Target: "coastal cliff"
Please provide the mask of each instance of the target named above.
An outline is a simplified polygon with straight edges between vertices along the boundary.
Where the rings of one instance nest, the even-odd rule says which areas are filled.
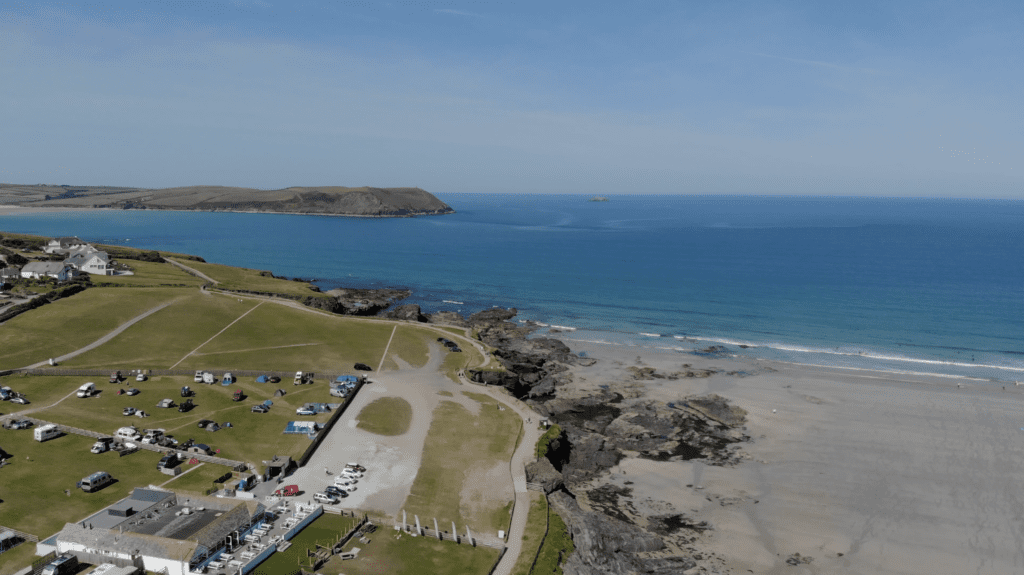
[[[214,186],[197,186],[161,189],[119,188],[96,186],[34,186],[2,184],[0,188],[0,203],[26,207],[71,208],[146,209],[311,214],[368,217],[404,217],[455,213],[452,208],[428,192],[419,188],[394,188],[322,186],[318,187],[293,187],[275,190]]]

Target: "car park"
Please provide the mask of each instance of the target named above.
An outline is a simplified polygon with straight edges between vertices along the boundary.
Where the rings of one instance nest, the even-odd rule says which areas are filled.
[[[133,396],[139,394],[140,392],[141,391],[136,388],[128,388],[125,393],[130,396]]]
[[[136,408],[132,407],[125,407],[122,411],[123,416],[128,416],[135,415],[137,411]]]

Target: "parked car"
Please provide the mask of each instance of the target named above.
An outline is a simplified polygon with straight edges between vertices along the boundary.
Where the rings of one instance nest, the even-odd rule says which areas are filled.
[[[341,498],[347,497],[348,493],[344,490],[334,485],[328,485],[324,490],[324,492],[330,495]]]
[[[102,453],[108,451],[111,447],[113,443],[113,437],[101,437],[93,444],[90,450],[91,453],[96,454]]]
[[[461,352],[462,350],[457,346],[452,346],[450,349],[451,352]]]
[[[12,397],[10,400],[12,403],[25,405],[31,403],[24,396],[18,395],[19,396]]]
[[[333,505],[339,502],[338,498],[327,493],[322,492],[318,492],[313,495],[313,499],[319,503],[328,504]]]
[[[277,376],[270,376],[267,380],[271,383],[279,383],[281,380],[281,378]]]
[[[20,420],[16,421],[12,421],[9,425],[9,428],[14,430],[21,429],[27,429],[33,425],[31,421],[25,420]]]
[[[252,405],[251,412],[256,413],[265,413],[269,412],[269,408],[262,404]]]
[[[136,414],[136,408],[132,407],[126,407],[122,410],[122,414],[125,416],[130,416]]]
[[[91,493],[97,491],[113,483],[114,483],[114,478],[107,473],[100,471],[87,476],[77,483],[77,487],[81,488],[84,492]]]
[[[361,473],[365,473],[366,468],[356,463],[351,462],[346,464],[345,469],[352,469],[356,471]]]
[[[141,391],[136,388],[129,388],[126,392],[127,395],[132,396],[139,394],[140,392]]]
[[[194,378],[194,383],[202,383],[203,381],[203,371],[198,369],[195,373]]]
[[[355,363],[353,367],[355,370],[364,371],[373,371],[373,369],[368,365],[364,363]]]
[[[310,408],[306,407],[297,408],[296,413],[298,415],[311,416],[316,414],[316,412]]]
[[[143,382],[147,380],[147,378],[146,374],[145,374],[140,371],[136,377],[136,381],[139,382]]]

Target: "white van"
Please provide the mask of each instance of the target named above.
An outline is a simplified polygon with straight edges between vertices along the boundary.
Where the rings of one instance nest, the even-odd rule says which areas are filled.
[[[145,435],[142,440],[142,443],[147,444],[156,444],[160,442],[163,437],[164,433],[164,429],[149,429]]]
[[[77,487],[88,493],[96,491],[114,482],[114,478],[107,473],[100,471],[84,478],[77,483]]]
[[[136,440],[140,438],[140,433],[139,435],[138,429],[133,426],[126,426],[118,429],[115,434],[115,438],[126,440]]]
[[[86,398],[90,397],[96,393],[96,385],[92,382],[88,382],[79,387],[77,393],[77,397],[82,398]]]
[[[216,383],[215,382],[215,378],[212,372],[203,372],[203,383],[210,384]]]
[[[34,429],[34,440],[41,442],[60,436],[61,432],[58,426],[54,424],[47,424]]]

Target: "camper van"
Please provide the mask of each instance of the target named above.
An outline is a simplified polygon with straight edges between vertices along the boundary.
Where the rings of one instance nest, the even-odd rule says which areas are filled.
[[[88,382],[79,387],[76,395],[80,398],[86,398],[90,397],[96,393],[96,385],[92,382]]]
[[[137,428],[133,426],[126,426],[118,429],[115,434],[115,437],[120,439],[127,440],[135,440],[139,439],[140,435]]]
[[[162,439],[164,435],[164,429],[149,429],[146,433],[142,440],[142,443],[147,444],[155,444],[159,443]]]
[[[77,483],[77,487],[88,493],[94,492],[99,490],[114,482],[113,476],[106,472],[100,471],[87,476]]]
[[[90,449],[91,453],[96,454],[103,453],[110,450],[113,442],[113,438],[109,437],[102,437],[95,442]]]
[[[43,442],[61,435],[61,432],[57,425],[53,424],[47,424],[34,429],[34,438],[36,441]]]

